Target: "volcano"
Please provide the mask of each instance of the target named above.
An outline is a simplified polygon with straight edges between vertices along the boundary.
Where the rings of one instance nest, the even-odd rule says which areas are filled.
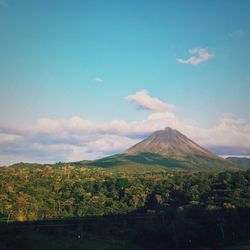
[[[178,131],[178,130],[167,127],[167,128],[155,132],[145,139],[126,150],[121,154],[111,156],[90,162],[88,165],[99,167],[120,167],[129,166],[132,168],[138,166],[162,167],[174,170],[195,171],[215,171],[236,170],[237,168],[235,164],[222,158],[202,147]]]
[[[135,145],[128,149],[123,153],[133,155],[147,152],[175,158],[198,155],[201,156],[215,158],[219,157],[204,148],[200,146],[188,138],[177,130],[168,127],[163,130],[160,130],[155,132],[147,138]]]

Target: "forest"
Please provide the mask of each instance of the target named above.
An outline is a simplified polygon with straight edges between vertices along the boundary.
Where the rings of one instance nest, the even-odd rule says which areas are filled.
[[[50,224],[51,220],[58,225],[63,222],[73,223],[78,229],[80,225],[87,225],[88,233],[105,235],[110,230],[118,234],[125,235],[133,242],[144,249],[166,249],[166,245],[172,247],[168,249],[195,249],[199,246],[205,246],[216,247],[246,241],[250,238],[250,171],[226,172],[201,172],[191,173],[179,171],[171,171],[164,169],[146,168],[142,171],[136,171],[132,169],[121,168],[113,169],[105,169],[63,164],[49,165],[26,165],[6,167],[0,169],[0,218],[2,226],[8,225],[7,229],[3,226],[5,233],[1,233],[2,238],[13,225],[26,225],[30,223],[37,225],[45,221]],[[151,246],[156,241],[160,243],[155,246]],[[105,226],[97,226],[105,221]]]

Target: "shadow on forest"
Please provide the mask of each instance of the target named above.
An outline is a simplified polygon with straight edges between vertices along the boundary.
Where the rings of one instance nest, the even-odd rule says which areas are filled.
[[[206,210],[201,207],[195,207],[184,210],[170,208],[151,210],[141,209],[129,214],[123,215],[104,216],[75,218],[55,220],[4,224],[0,224],[0,250],[39,250],[46,249],[61,250],[96,249],[100,250],[104,249],[113,250],[132,250],[149,249],[156,250],[171,249],[175,250],[190,249],[201,249],[201,247],[216,249],[223,246],[236,244],[240,242],[247,242],[250,237],[250,209],[240,208],[234,209]]]

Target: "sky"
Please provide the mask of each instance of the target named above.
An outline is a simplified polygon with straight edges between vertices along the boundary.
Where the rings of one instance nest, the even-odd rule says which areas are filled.
[[[7,165],[17,162],[41,162],[76,161],[86,159],[94,159],[121,152],[128,147],[141,140],[156,130],[163,129],[168,126],[175,128],[208,149],[220,155],[239,155],[250,156],[250,14],[250,0],[216,0],[204,1],[192,0],[188,1],[180,0],[128,0],[124,1],[116,0],[0,0],[0,165]]]

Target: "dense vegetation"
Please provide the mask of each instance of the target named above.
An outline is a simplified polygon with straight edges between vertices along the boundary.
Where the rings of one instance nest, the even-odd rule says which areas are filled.
[[[112,232],[117,234],[122,231],[131,240],[142,247],[148,249],[164,249],[168,246],[172,249],[194,249],[200,245],[216,247],[220,245],[229,244],[248,239],[250,227],[250,171],[213,173],[202,173],[172,172],[159,168],[146,167],[142,169],[124,168],[106,169],[72,166],[61,164],[44,166],[40,165],[24,165],[0,169],[0,217],[2,222],[23,221],[34,221],[43,220],[79,218],[76,229],[82,223],[80,218],[91,218],[91,223],[84,222],[88,229],[88,233],[106,234]],[[5,234],[12,228],[3,229]],[[154,240],[158,242],[157,246],[153,246]],[[21,232],[26,232],[22,228]]]
[[[234,208],[239,207],[250,208],[250,171],[242,172],[204,173],[194,173],[172,172],[159,169],[152,171],[141,171],[134,173],[130,170],[104,170],[96,168],[91,168],[68,166],[64,166],[22,167],[0,168],[0,215],[2,221],[18,221],[51,219],[55,218],[76,217],[99,215],[122,214],[134,211],[143,208],[147,210],[163,210],[167,207],[174,207],[180,209],[196,206],[202,206],[209,210],[223,208]]]

